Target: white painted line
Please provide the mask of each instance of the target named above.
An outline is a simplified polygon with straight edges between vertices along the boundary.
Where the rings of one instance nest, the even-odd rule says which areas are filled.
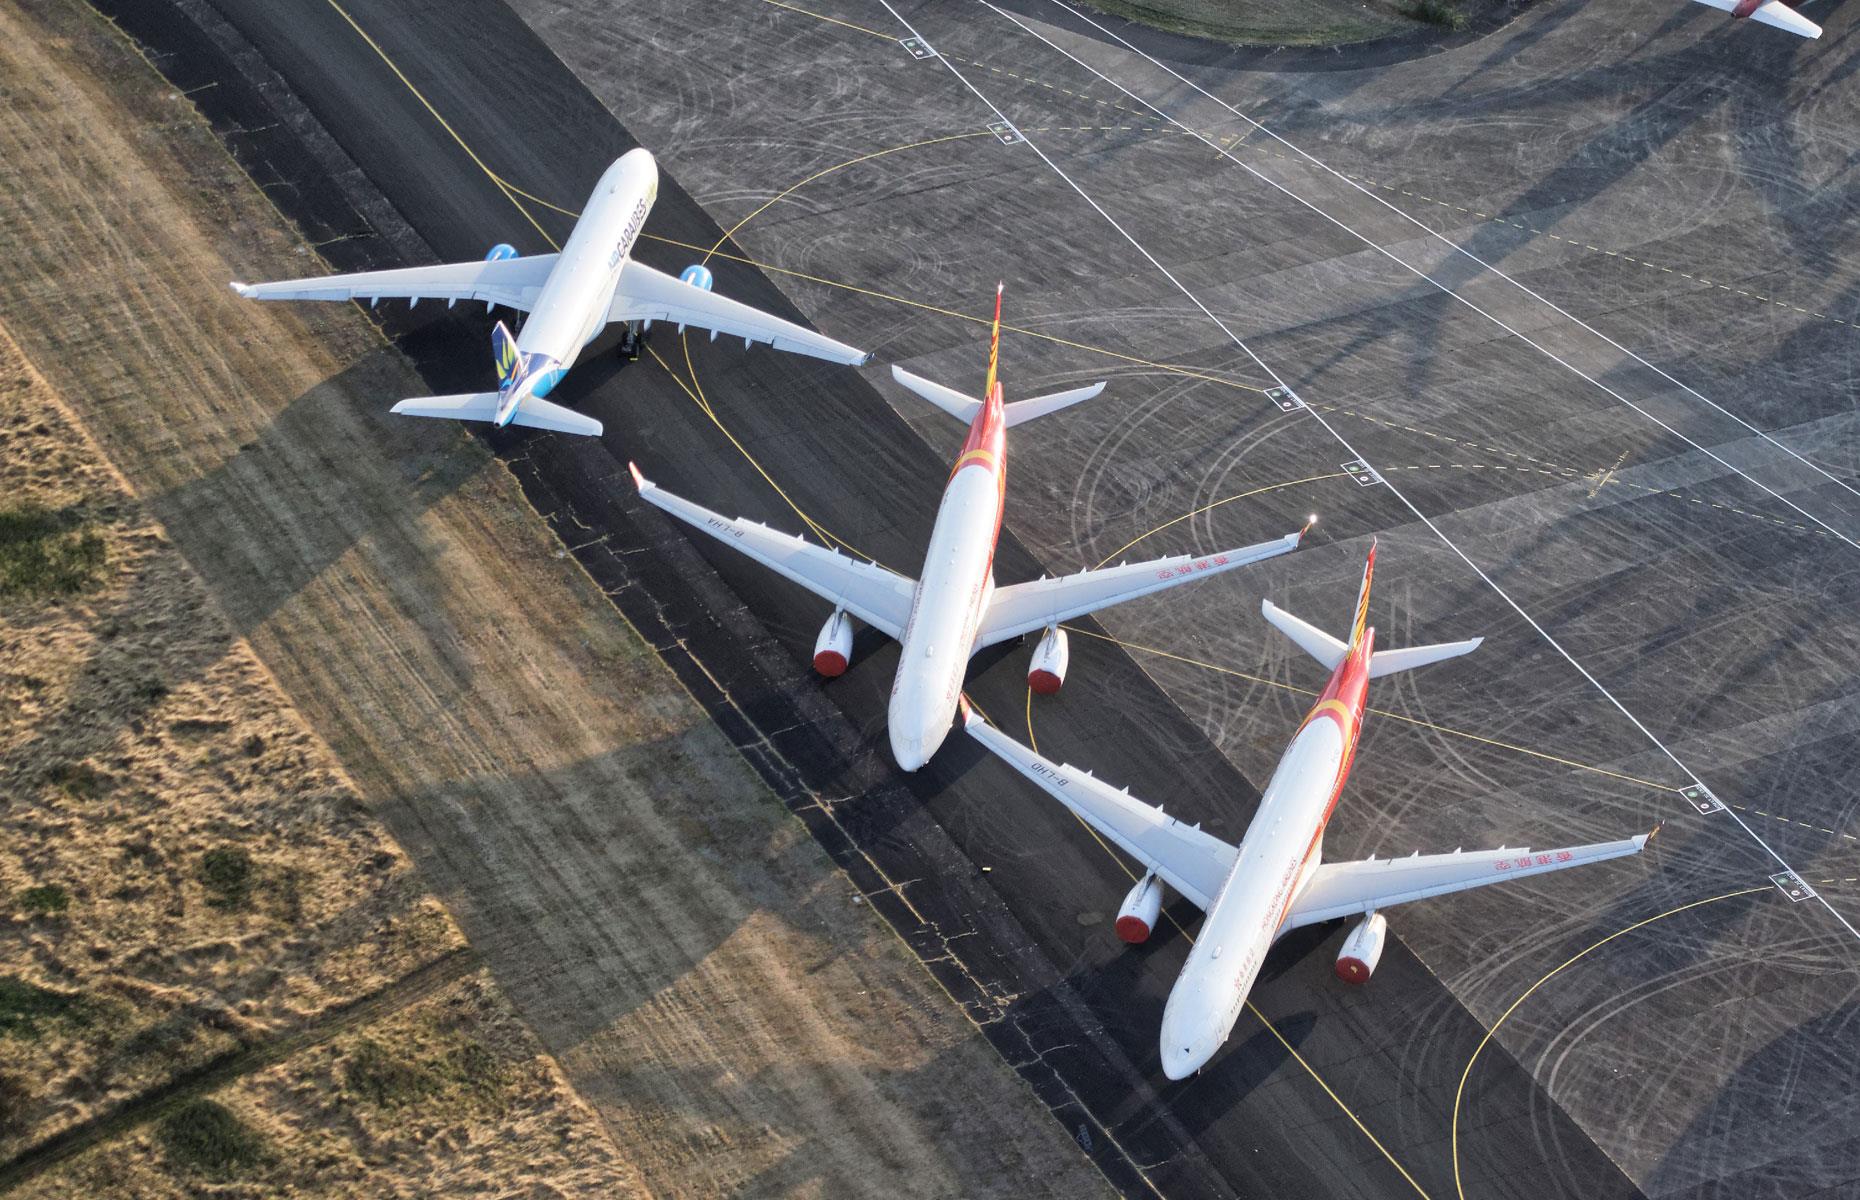
[[[1335,169],[1168,66],[1062,0],[1050,1],[1113,39],[1138,56],[1155,65],[1291,151],[1475,263],[1665,379],[1849,493],[1860,497],[1860,489],[1835,475],[1734,412],[1727,409],[1642,356],[1618,342],[1512,276],[1422,222],[1404,210]],[[1113,84],[1160,114],[1161,110]]]
[[[1004,11],[988,0],[978,0],[982,4],[1104,82],[1116,88],[1172,125],[1193,137],[1244,171],[1348,233],[1369,248],[1458,302],[1603,392],[1726,469],[1742,478],[1859,552],[1860,543],[1830,525],[1822,519],[1736,466],[1715,452],[1679,430],[1598,378],[1588,373],[1447,285],[1441,283],[1424,270],[1420,269],[1305,198],[1245,162],[1230,150],[1180,121],[1170,114],[1057,44],[1012,14]],[[1551,307],[1568,319],[1671,380],[1663,371],[1635,355],[1538,294],[1478,258],[1399,209],[1355,184],[1286,141],[1286,144],[1315,164],[1351,184],[1359,191],[1382,204],[1444,243]],[[1269,136],[1278,137],[1232,106],[1210,95],[1173,70],[1157,62],[1160,67],[1210,98],[1227,110],[1247,121]],[[1051,0],[1055,4],[1104,32],[1103,27],[1078,13],[1060,0]],[[1786,448],[1781,448],[1830,479],[1835,477]],[[1747,428],[1775,444],[1772,438],[1727,412]],[[1154,59],[1133,48],[1133,52],[1153,63]],[[1117,39],[1128,47],[1129,43]]]
[[[1280,387],[1289,385],[1163,264],[1087,192],[945,56],[939,59],[964,87],[1003,122],[1022,136],[1023,143],[1120,235]],[[1705,786],[1694,772],[1464,551],[1404,493],[1385,477],[1382,482],[1389,492],[1550,645],[1693,783]],[[1306,412],[1352,456],[1374,467],[1321,413],[1307,405]],[[1793,867],[1733,811],[1726,813],[1775,862],[1793,874]],[[1860,932],[1846,918],[1817,896],[1824,908],[1860,943]],[[893,6],[891,0],[879,1],[912,36],[921,35]]]

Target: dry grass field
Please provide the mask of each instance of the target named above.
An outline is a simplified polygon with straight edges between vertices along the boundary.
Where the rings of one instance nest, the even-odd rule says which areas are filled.
[[[0,1187],[59,1129],[91,1129],[95,1144],[38,1172],[33,1194],[88,1195],[116,1180],[134,1194],[333,1194],[1082,1196],[1106,1191],[1091,1164],[836,870],[551,536],[500,463],[455,427],[385,417],[391,400],[426,389],[354,308],[249,305],[225,281],[314,272],[319,262],[224,152],[193,108],[77,0],[23,0],[0,11],[0,234],[11,249],[0,283],[0,327],[10,332],[1,478],[40,504],[0,537],[35,544],[20,560],[0,546],[0,723],[7,787],[0,885],[14,906],[0,954]],[[4,591],[16,574],[39,593]]]

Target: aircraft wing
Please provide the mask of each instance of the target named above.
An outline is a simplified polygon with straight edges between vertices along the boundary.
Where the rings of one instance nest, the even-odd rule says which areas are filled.
[[[795,324],[675,278],[631,259],[622,268],[608,316],[609,322],[648,320],[695,326],[721,334],[769,344],[777,349],[849,365],[863,365],[871,355]]]
[[[1162,878],[1164,882],[1205,910],[1223,883],[1237,855],[1236,848],[1194,826],[1170,818],[1158,807],[1149,805],[1071,765],[1056,764],[991,726],[964,703],[965,728],[972,737],[1067,807],[1080,818]]]
[[[1617,841],[1550,850],[1503,849],[1321,864],[1286,912],[1281,931],[1451,892],[1543,874],[1638,853],[1652,835],[1644,834]]]
[[[1819,39],[1822,33],[1822,28],[1780,0],[1765,0],[1747,12],[1739,12],[1742,7],[1738,0],[1696,0],[1706,5],[1737,16],[1745,16],[1754,21],[1810,39]]]
[[[1073,575],[1028,582],[997,589],[978,629],[976,650],[1139,597],[1289,552],[1297,547],[1302,533],[1295,533],[1272,541],[1204,557],[1182,556],[1083,572]]]
[[[477,300],[528,312],[558,259],[556,254],[541,255],[345,274],[254,284],[235,282],[230,286],[243,298],[263,300],[309,300],[332,301],[365,300],[371,303],[382,298]]]
[[[643,477],[636,466],[628,464],[641,498],[739,551],[896,639],[901,638],[915,591],[915,582],[876,564],[864,562],[757,523],[728,518],[663,490]]]

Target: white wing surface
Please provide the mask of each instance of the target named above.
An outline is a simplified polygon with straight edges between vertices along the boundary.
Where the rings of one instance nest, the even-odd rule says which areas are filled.
[[[870,360],[871,355],[790,322],[684,282],[631,259],[622,268],[608,316],[609,322],[648,320],[695,326],[722,334],[768,344],[777,349],[850,365],[860,365]]]
[[[1822,34],[1821,27],[1779,0],[1766,0],[1746,15],[1751,20],[1810,39],[1818,39]],[[1707,6],[1735,15],[1739,6],[1738,0],[1696,0]]]
[[[1142,596],[1292,551],[1299,543],[1301,532],[1267,542],[1204,557],[1182,556],[1089,571],[998,588],[977,632],[976,650]]]
[[[1652,835],[1644,834],[1621,840],[1552,850],[1504,849],[1321,864],[1286,913],[1281,931],[1433,896],[1543,874],[1638,853]]]
[[[965,705],[965,727],[968,733],[1173,887],[1205,911],[1224,882],[1237,854],[1236,848],[1198,828],[1169,817],[1159,808],[1145,803],[1070,765],[1056,764],[995,729]]]
[[[499,393],[492,392],[406,399],[395,404],[391,411],[401,415],[469,421],[494,421],[500,402]],[[532,396],[521,400],[511,422],[516,425],[585,436],[601,436],[604,426],[598,420]]]
[[[641,498],[739,551],[894,638],[901,638],[915,591],[915,582],[876,564],[864,562],[757,523],[728,518],[663,490],[643,477],[636,466],[629,465]]]
[[[384,298],[463,300],[483,301],[528,312],[558,258],[557,254],[542,255],[336,275],[255,284],[231,283],[232,289],[245,298],[263,300],[373,301]]]

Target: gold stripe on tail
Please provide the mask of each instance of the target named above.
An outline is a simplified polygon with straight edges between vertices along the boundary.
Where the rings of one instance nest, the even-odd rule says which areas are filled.
[[[983,392],[984,403],[992,393],[997,380],[1001,308],[1004,283],[998,283],[992,328],[990,353],[986,385]]]
[[[1376,544],[1373,539],[1366,563],[1354,617],[1349,645],[1354,650],[1362,641],[1367,624],[1369,601],[1375,562]]]

